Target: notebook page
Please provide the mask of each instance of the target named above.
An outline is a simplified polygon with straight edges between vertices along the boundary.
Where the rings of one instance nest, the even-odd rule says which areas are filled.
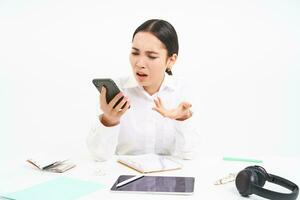
[[[125,164],[143,173],[146,173],[158,171],[164,171],[169,170],[178,169],[182,167],[182,165],[172,160],[171,160],[167,157],[154,154],[142,154],[144,155],[124,156],[120,156],[119,161],[120,162]]]

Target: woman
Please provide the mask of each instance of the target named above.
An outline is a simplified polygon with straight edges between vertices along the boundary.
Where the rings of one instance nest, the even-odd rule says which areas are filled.
[[[182,80],[174,78],[171,70],[177,60],[178,52],[178,44],[177,33],[171,24],[163,20],[153,19],[145,22],[136,29],[133,35],[130,59],[134,78],[123,78],[117,81],[118,86],[123,90],[108,103],[106,101],[106,89],[103,87],[100,94],[100,107],[102,112],[99,116],[87,139],[88,148],[96,160],[106,160],[114,154],[124,154],[135,155],[139,154],[152,153],[177,156],[183,159],[191,159],[193,155],[193,148],[197,135],[191,123],[192,113],[190,109],[192,105],[184,100],[186,89],[183,85]],[[115,107],[116,102],[123,97],[122,101]]]

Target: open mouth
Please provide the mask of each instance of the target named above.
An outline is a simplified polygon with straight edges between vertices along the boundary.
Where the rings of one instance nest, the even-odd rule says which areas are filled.
[[[135,74],[139,77],[147,77],[148,75],[144,73],[140,72],[138,72]]]

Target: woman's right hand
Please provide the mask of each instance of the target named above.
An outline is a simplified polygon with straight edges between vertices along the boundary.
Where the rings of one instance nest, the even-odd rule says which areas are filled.
[[[99,116],[99,119],[102,124],[106,126],[114,126],[118,124],[119,124],[121,116],[127,111],[130,106],[130,104],[127,97],[124,96],[121,92],[114,97],[109,103],[107,103],[106,98],[106,93],[107,91],[105,87],[102,87],[101,92],[99,97],[100,103],[100,107],[103,112],[103,114]],[[123,97],[123,98],[118,105],[115,106],[115,105],[119,100],[119,99]],[[124,108],[121,107],[125,104]]]

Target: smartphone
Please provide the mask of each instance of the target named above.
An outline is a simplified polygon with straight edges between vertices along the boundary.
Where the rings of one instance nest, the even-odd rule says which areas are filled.
[[[108,104],[117,94],[121,92],[117,85],[116,84],[112,79],[106,78],[102,78],[100,79],[93,79],[93,83],[100,93],[103,86],[105,87],[107,92],[106,93],[106,100]],[[121,102],[124,97],[121,97],[113,107],[114,108]],[[125,107],[125,106],[127,102],[122,106],[121,110],[122,109]]]

